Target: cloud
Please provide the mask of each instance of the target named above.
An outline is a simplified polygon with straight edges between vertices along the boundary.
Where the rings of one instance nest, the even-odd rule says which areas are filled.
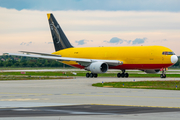
[[[64,32],[75,48],[78,44],[74,42],[85,39],[93,40],[93,42],[88,41],[84,46],[85,47],[106,46],[110,45],[114,46],[120,44],[112,44],[102,41],[105,40],[110,41],[111,38],[116,37],[125,41],[120,45],[132,45],[132,41],[136,38],[141,38],[145,37],[149,39],[142,45],[161,45],[169,48],[173,50],[176,54],[180,55],[179,47],[178,46],[180,43],[180,36],[179,32],[180,28],[180,12],[161,12],[139,11],[97,11],[99,10],[91,11],[76,11],[71,10],[67,11],[50,11],[52,12],[61,26]],[[23,10],[19,11],[12,9],[0,8],[0,12],[1,16],[0,23],[0,39],[2,40],[0,46],[1,50],[1,54],[7,52],[14,52],[22,50],[32,51],[47,52],[54,52],[54,45],[42,44],[46,41],[51,43],[52,38],[47,20],[46,13],[51,12],[49,11]],[[24,44],[29,43],[27,42],[32,41],[33,47],[28,47],[25,45],[20,45],[21,43]],[[166,39],[169,41],[162,42],[158,42],[154,43],[153,41],[161,40]],[[11,47],[13,49],[7,49]]]
[[[86,44],[87,40],[80,40],[78,41],[74,41],[79,44],[77,45],[82,45]]]
[[[103,41],[105,42],[110,43],[123,44],[121,43],[125,42],[129,44],[133,41],[131,40],[124,40],[117,37],[113,37],[113,38],[109,40],[111,41]]]
[[[88,43],[86,42],[93,42],[93,40],[78,40],[80,41],[76,41],[74,42],[79,44],[77,45],[83,45]]]
[[[33,43],[32,42],[33,41],[31,41],[27,43],[23,42],[19,45],[24,45],[28,46]]]
[[[114,43],[118,44],[118,43],[122,44],[124,41],[121,39],[116,37],[112,37],[114,38],[110,39],[110,41],[103,41],[109,43]]]
[[[30,42],[28,42],[26,46],[30,46],[28,45],[32,44],[32,41]]]
[[[119,10],[122,11],[176,11],[174,12],[180,11],[180,6],[179,8],[180,1],[178,0],[103,0],[103,3],[102,0],[53,0],[53,3],[52,0],[0,0],[0,6],[3,7],[10,9],[11,8],[19,10],[27,9],[34,10],[43,10],[41,11],[48,10],[55,10],[53,11],[62,10],[96,10],[115,11]]]
[[[110,39],[110,41],[103,41],[109,43],[123,44],[121,43],[126,42],[128,44],[133,44],[131,45],[137,44],[141,44],[145,42],[147,38],[144,38],[140,39],[142,38],[137,38],[134,40],[124,40],[116,37],[112,37],[114,38]]]
[[[165,39],[160,39],[162,40],[155,40],[152,42],[167,42],[169,40]]]
[[[151,31],[174,30],[179,30],[180,28],[180,17],[179,13],[161,12],[149,12],[122,11],[53,11],[53,13],[56,19],[59,23],[64,31],[64,32],[69,31],[117,31],[121,32],[132,31],[136,32],[140,31]],[[0,6],[0,11],[1,17],[4,19],[0,19],[0,27],[1,25],[0,32],[1,30],[0,35],[4,33],[13,33],[43,31],[48,31],[49,33],[49,26],[48,26],[46,13],[48,13],[48,11],[41,11],[23,10],[19,11],[11,9],[1,8]],[[10,30],[8,26],[11,25],[11,29]],[[114,35],[117,36],[118,38],[118,35]]]
[[[23,42],[19,45],[24,45],[27,44]]]
[[[49,42],[46,44],[53,44],[53,42]]]
[[[143,39],[139,38],[137,38],[131,42],[133,43],[131,44],[141,44],[145,42],[147,38],[141,38]]]

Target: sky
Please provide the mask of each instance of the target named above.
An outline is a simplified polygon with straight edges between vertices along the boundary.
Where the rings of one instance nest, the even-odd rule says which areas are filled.
[[[0,0],[0,38],[1,42],[0,47],[0,54],[8,52],[15,53],[19,51],[30,51],[48,53],[54,52],[54,48],[47,18],[47,13],[53,13],[63,30],[69,40],[74,47],[87,47],[110,46],[134,46],[159,45],[167,47],[174,51],[178,55],[180,55],[180,1],[178,0]]]

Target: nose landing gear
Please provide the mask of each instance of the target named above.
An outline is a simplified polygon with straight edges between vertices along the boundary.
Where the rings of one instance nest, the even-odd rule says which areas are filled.
[[[159,76],[162,78],[166,78],[166,71],[163,67],[162,74]]]

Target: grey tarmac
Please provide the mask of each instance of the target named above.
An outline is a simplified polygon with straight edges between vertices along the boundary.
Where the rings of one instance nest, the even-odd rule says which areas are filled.
[[[70,119],[72,118],[76,120],[82,117],[82,119],[101,119],[105,118],[106,119],[110,118],[117,119],[120,117],[123,119],[144,119],[146,115],[148,117],[145,119],[152,119],[150,118],[158,119],[160,116],[162,119],[166,119],[169,117],[172,119],[178,119],[180,116],[178,111],[172,111],[172,109],[178,109],[180,108],[180,91],[168,90],[161,90],[139,89],[112,88],[106,88],[92,87],[91,84],[100,82],[121,81],[138,81],[151,80],[149,81],[156,80],[180,80],[180,78],[168,78],[164,79],[156,78],[99,78],[90,78],[78,77],[75,79],[71,79],[49,80],[34,80],[4,81],[0,81],[0,108],[5,110],[5,108],[10,110],[16,108],[42,107],[53,106],[72,106],[77,105],[77,106],[81,105],[106,106],[116,106],[129,108],[132,112],[127,115],[121,112],[121,114],[99,115],[87,115],[85,116],[81,114],[73,116],[65,115],[61,117],[64,119]],[[170,111],[154,112],[155,113],[149,112],[144,113],[140,112],[136,114],[136,110],[140,108],[147,108],[145,107],[151,108],[155,111],[160,108],[165,108],[171,109]],[[33,116],[27,116],[27,119],[49,119],[53,118],[56,119],[60,119],[56,116],[41,116],[37,117]],[[21,117],[13,117],[13,119],[21,119]],[[5,119],[12,119],[12,117],[6,117]],[[153,117],[149,117],[152,115],[153,113]],[[0,119],[4,119],[2,116]],[[135,109],[130,108],[135,107]],[[133,110],[135,111],[133,115]],[[173,115],[173,117],[170,116]]]

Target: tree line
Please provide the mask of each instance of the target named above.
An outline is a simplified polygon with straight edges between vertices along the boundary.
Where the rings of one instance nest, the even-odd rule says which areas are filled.
[[[70,66],[69,66],[59,62],[60,61],[53,60],[43,59],[33,58],[27,57],[11,56],[3,55],[1,56],[0,57],[0,67],[72,67]]]

